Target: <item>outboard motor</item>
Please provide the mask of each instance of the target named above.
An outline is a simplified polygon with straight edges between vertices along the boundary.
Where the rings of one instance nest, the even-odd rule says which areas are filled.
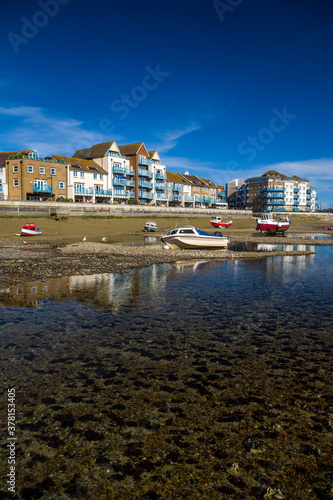
[[[221,231],[215,231],[214,234],[216,236],[222,237],[223,236]]]

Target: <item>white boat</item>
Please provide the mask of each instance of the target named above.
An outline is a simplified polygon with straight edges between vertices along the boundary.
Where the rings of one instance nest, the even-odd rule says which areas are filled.
[[[166,244],[170,248],[193,249],[217,249],[226,248],[229,241],[230,241],[229,237],[223,237],[221,232],[216,232],[213,234],[202,231],[192,226],[185,227],[177,228],[168,232],[167,235],[161,237],[162,242]]]
[[[264,234],[282,234],[288,229],[291,224],[287,216],[283,217],[278,220],[273,218],[273,213],[265,213],[267,214],[262,214],[261,218],[256,219],[257,223],[256,230],[260,230]]]
[[[23,225],[21,228],[21,236],[33,236],[40,235],[43,233],[35,223],[27,223]]]
[[[223,222],[221,216],[212,216],[211,220],[210,221],[211,226],[216,227],[224,227],[226,228],[232,225],[232,221],[231,220]]]
[[[147,221],[144,227],[144,230],[148,232],[156,232],[157,230],[157,224],[155,222],[151,221]]]

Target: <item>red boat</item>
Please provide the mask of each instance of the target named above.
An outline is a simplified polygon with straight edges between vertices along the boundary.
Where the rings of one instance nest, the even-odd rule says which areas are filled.
[[[282,234],[288,229],[291,224],[288,217],[286,216],[278,220],[273,219],[273,214],[269,213],[262,215],[261,219],[256,219],[257,223],[256,230],[260,230],[263,234]]]
[[[43,233],[35,223],[26,223],[25,225],[21,227],[21,236],[33,236],[40,235]]]
[[[326,230],[333,230],[333,227],[331,226],[327,227],[326,226]]]
[[[216,227],[222,227],[226,228],[232,225],[232,221],[229,221],[223,222],[221,217],[217,216],[213,216],[211,220],[210,221],[211,226]]]

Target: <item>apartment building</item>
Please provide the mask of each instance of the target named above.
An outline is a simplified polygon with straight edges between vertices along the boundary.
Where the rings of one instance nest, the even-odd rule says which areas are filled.
[[[49,157],[45,158],[40,158],[37,150],[17,150],[19,151],[5,152],[0,153],[0,166],[2,169],[2,180],[6,180],[2,187],[2,192],[4,199],[23,201],[26,200],[36,200],[41,201],[54,200],[67,197],[67,184],[66,167],[63,161],[54,159]]]
[[[317,210],[316,201],[316,193],[312,188],[308,180],[295,176],[289,177],[274,170],[270,170],[261,176],[248,179],[245,181],[246,191],[245,206],[256,212],[284,211],[303,212],[314,212]]]
[[[52,158],[59,161],[63,161],[66,165],[67,177],[67,197],[76,202],[107,203],[111,201],[112,195],[112,190],[108,188],[108,173],[94,161],[58,155],[53,155]]]

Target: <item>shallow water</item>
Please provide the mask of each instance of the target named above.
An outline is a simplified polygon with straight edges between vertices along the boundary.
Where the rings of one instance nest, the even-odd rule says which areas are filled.
[[[333,465],[332,460],[333,401],[332,384],[332,247],[316,247],[316,255],[218,262],[199,262],[155,265],[115,275],[107,274],[56,279],[43,283],[27,283],[1,291],[2,308],[0,313],[2,386],[16,388],[17,414],[17,498],[198,498],[210,499],[239,498],[262,498],[273,490],[287,498],[313,499],[332,498]],[[2,460],[2,478],[8,473],[7,461]]]

